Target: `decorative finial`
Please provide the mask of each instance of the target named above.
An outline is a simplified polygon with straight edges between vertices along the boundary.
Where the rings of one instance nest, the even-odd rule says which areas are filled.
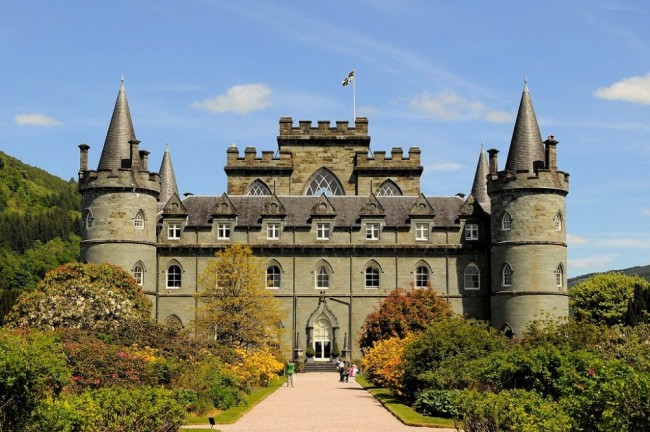
[[[528,83],[527,76],[525,76],[524,83],[524,92],[528,92]]]
[[[169,151],[169,143],[166,139],[166,145],[165,152],[168,153]]]

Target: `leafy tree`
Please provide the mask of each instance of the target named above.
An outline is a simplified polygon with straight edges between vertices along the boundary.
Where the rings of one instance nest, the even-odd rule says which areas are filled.
[[[285,316],[277,301],[266,287],[265,280],[265,272],[260,260],[254,257],[250,245],[235,244],[215,254],[217,259],[210,260],[199,281],[201,290],[197,295],[199,306],[195,326],[201,333],[214,337],[219,341],[232,347],[251,348],[275,344],[279,341],[281,321]]]
[[[23,293],[6,318],[8,324],[15,327],[28,327],[45,330],[66,327],[98,331],[112,331],[135,319],[149,319],[151,304],[131,275],[119,267],[109,264],[88,264],[72,263],[60,267],[48,273],[35,291]]]
[[[636,286],[646,289],[650,288],[650,282],[638,276],[628,276],[618,273],[604,273],[595,276],[571,288],[570,293],[570,305],[573,310],[577,320],[608,325],[612,325],[624,323],[628,309],[628,304],[632,300]]]
[[[422,330],[433,321],[452,316],[452,311],[448,303],[438,296],[432,288],[407,290],[402,287],[394,290],[384,299],[376,310],[366,317],[362,327],[360,342],[362,348],[372,347],[374,342],[396,336],[402,338],[408,333]]]

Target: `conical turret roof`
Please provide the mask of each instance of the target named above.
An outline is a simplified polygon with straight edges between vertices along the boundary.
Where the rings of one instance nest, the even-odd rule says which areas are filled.
[[[159,199],[159,203],[165,204],[171,198],[174,193],[180,197],[173,167],[168,145],[167,144],[159,172],[161,184]]]
[[[120,87],[115,105],[98,166],[98,170],[114,170],[123,167],[123,160],[130,160],[130,146],[129,141],[136,139],[124,86],[124,80],[122,79]]]
[[[481,206],[485,212],[490,213],[491,209],[490,199],[487,190],[487,177],[489,170],[488,162],[483,149],[481,145],[481,150],[477,165],[476,171],[472,188],[471,193]]]
[[[505,168],[507,171],[528,170],[532,172],[534,161],[544,161],[544,148],[535,113],[526,81],[524,88],[514,129]]]

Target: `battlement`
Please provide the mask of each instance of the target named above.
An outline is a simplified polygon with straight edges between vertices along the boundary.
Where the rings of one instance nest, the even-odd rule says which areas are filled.
[[[227,149],[227,164],[225,168],[227,173],[237,170],[246,169],[283,170],[292,169],[292,156],[290,153],[280,152],[278,156],[274,156],[274,152],[265,150],[261,151],[261,157],[258,157],[256,147],[246,147],[243,156],[240,156],[239,150],[236,146],[232,145]]]
[[[565,172],[545,168],[541,168],[533,172],[526,170],[522,170],[515,173],[507,171],[501,171],[496,174],[490,174],[488,184],[488,193],[492,193],[498,190],[504,191],[518,189],[544,189],[555,190],[568,193],[569,189],[569,174]]]
[[[130,169],[121,169],[114,171],[109,170],[87,171],[79,171],[79,190],[113,188],[117,189],[132,190],[135,192],[141,192],[146,191],[155,193],[156,195],[160,193],[160,175],[157,173],[143,172]]]
[[[297,127],[293,127],[293,121],[291,117],[281,117],[280,122],[280,134],[278,139],[291,138],[289,139],[303,138],[334,138],[341,139],[347,137],[359,137],[366,138],[368,135],[368,119],[365,117],[356,117],[354,127],[350,127],[348,121],[336,121],[336,127],[330,127],[330,121],[318,121],[316,127],[312,127],[312,122],[309,120],[300,120]]]

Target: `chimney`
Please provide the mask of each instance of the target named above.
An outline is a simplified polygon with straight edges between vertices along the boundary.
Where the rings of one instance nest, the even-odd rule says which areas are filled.
[[[137,166],[140,167],[139,162],[139,147],[140,141],[136,139],[132,140],[129,140],[130,147],[131,153],[130,151],[131,167]]]
[[[489,160],[489,172],[490,174],[494,174],[496,175],[498,171],[498,164],[497,155],[499,151],[500,150],[494,149],[490,149],[488,150]]]
[[[81,144],[78,146],[80,150],[80,172],[88,171],[88,151],[90,147],[89,145],[85,144]]]
[[[546,141],[544,141],[545,147],[545,159],[546,168],[552,170],[557,170],[557,147],[558,141],[555,140],[553,135],[549,135]]]

